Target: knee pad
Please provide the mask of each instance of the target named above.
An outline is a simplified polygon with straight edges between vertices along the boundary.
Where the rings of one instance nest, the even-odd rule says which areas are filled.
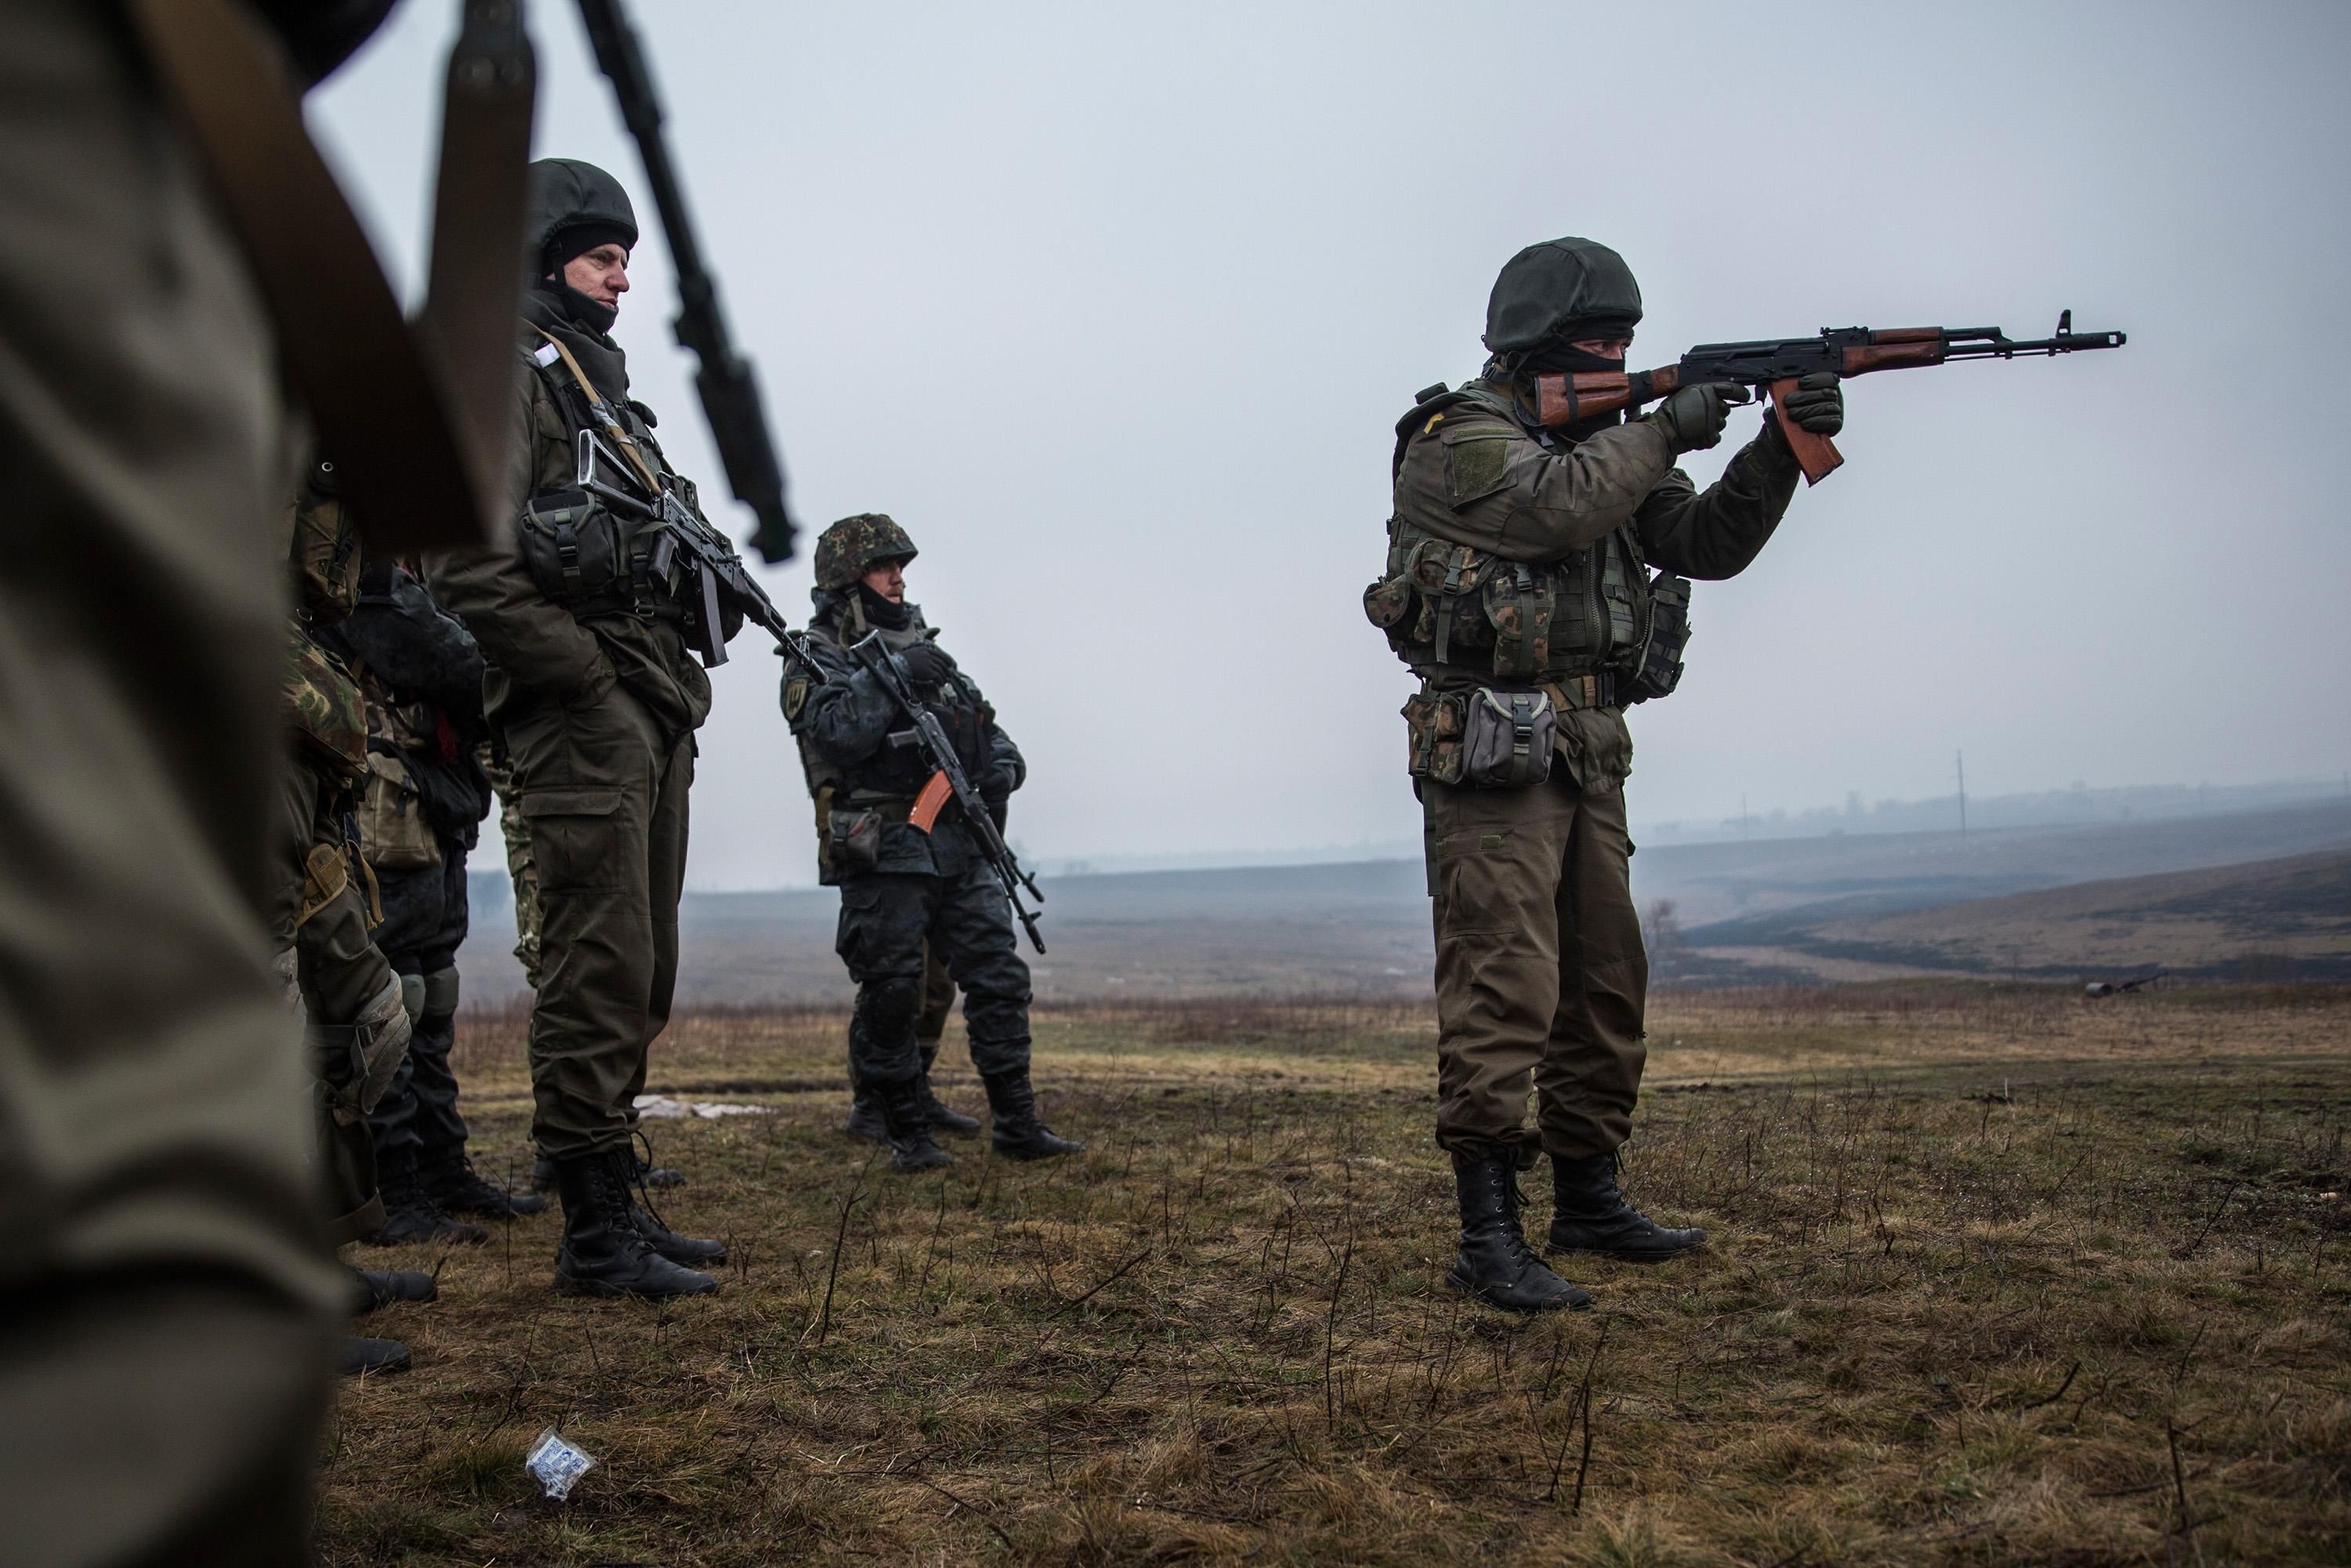
[[[460,983],[459,971],[453,966],[432,972],[423,977],[423,1016],[444,1018],[453,1016],[458,1008]]]
[[[869,1040],[892,1040],[911,1036],[917,1014],[923,989],[917,978],[892,978],[870,983],[861,988],[857,1007],[858,1017]]]
[[[412,1027],[423,1017],[427,1006],[427,980],[422,976],[403,974],[398,976],[401,1005]]]

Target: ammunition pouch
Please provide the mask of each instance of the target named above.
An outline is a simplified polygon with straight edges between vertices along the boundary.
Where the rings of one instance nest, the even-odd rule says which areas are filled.
[[[518,550],[526,569],[540,593],[577,616],[630,613],[645,618],[682,620],[686,612],[678,592],[682,570],[672,550],[659,548],[665,525],[650,519],[625,519],[584,489],[566,487],[537,492],[527,500],[517,529]]]
[[[1642,645],[1646,581],[1635,542],[1625,529],[1565,560],[1539,564],[1515,560],[1437,537],[1399,518],[1391,520],[1387,574],[1364,591],[1365,618],[1385,633],[1398,656],[1425,674],[1437,668],[1514,686],[1539,683],[1550,675],[1623,665]]]
[[[1547,779],[1557,740],[1557,714],[1551,695],[1543,690],[1480,687],[1452,691],[1424,691],[1408,699],[1403,711],[1407,726],[1410,775],[1447,786],[1471,789],[1525,789]]]
[[[1635,704],[1669,695],[1677,687],[1684,671],[1684,653],[1690,633],[1688,608],[1692,587],[1688,579],[1661,572],[1649,585],[1650,615],[1648,635],[1634,674],[1624,689],[1626,702]]]
[[[883,817],[877,809],[869,807],[830,810],[825,834],[825,859],[833,879],[872,870],[879,862]]]
[[[367,758],[367,777],[360,789],[357,813],[362,856],[371,866],[384,872],[414,871],[440,866],[443,857],[439,839],[424,811],[422,792],[401,757],[381,750],[371,750]]]

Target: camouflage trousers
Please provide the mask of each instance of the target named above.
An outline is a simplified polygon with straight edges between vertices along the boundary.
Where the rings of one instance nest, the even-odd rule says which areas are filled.
[[[528,820],[523,814],[510,763],[497,758],[486,741],[477,750],[477,758],[488,776],[499,803],[499,822],[511,883],[517,941],[513,952],[524,969],[527,982],[535,992],[541,982],[541,911],[538,872]]]
[[[975,862],[955,875],[878,873],[844,877],[836,947],[860,988],[850,1031],[850,1074],[855,1086],[901,1082],[928,1069],[938,1050],[937,1036],[920,1032],[933,1017],[941,1031],[956,987],[963,988],[972,1063],[983,1076],[1028,1069],[1029,1059],[1029,973],[1018,953],[1008,903],[991,869]],[[944,988],[930,982],[935,963],[946,973]]]
[[[1522,789],[1463,789],[1424,782],[1439,1021],[1437,1142],[1451,1154],[1531,1163],[1537,1150],[1575,1159],[1612,1152],[1628,1137],[1646,1055],[1644,1034],[1647,964],[1629,883],[1630,843],[1622,787],[1581,792],[1555,773],[1550,782]],[[1531,1090],[1537,1102],[1536,1127],[1525,1126]]]

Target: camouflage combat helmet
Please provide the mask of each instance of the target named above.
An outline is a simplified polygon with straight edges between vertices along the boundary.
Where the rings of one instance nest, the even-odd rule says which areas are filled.
[[[592,163],[565,159],[542,159],[528,164],[525,255],[536,276],[555,272],[568,257],[552,254],[559,241],[574,242],[585,238],[589,244],[569,249],[569,256],[601,243],[617,243],[633,251],[640,234],[628,193],[614,176]]]
[[[1483,342],[1496,355],[1519,354],[1549,344],[1628,337],[1643,315],[1639,288],[1624,259],[1614,250],[1588,239],[1570,236],[1533,245],[1520,251],[1501,269],[1489,298]]]
[[[817,542],[814,559],[816,585],[820,590],[840,591],[848,589],[876,565],[887,560],[911,561],[918,553],[909,536],[887,515],[868,513],[843,517],[827,528]]]

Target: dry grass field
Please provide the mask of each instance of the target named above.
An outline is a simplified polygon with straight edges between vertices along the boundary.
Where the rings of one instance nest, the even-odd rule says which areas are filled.
[[[546,1289],[558,1222],[542,1216],[452,1254],[369,1254],[440,1271],[442,1301],[376,1319],[413,1345],[414,1372],[343,1387],[321,1457],[320,1557],[330,1563],[1121,1563],[1662,1564],[2345,1563],[2351,1543],[2351,991],[2191,989],[2084,1003],[2071,988],[1902,984],[1835,989],[1664,995],[1654,1011],[1650,1087],[1627,1177],[1636,1201],[1716,1235],[1706,1255],[1657,1270],[1577,1264],[1596,1310],[1530,1322],[1466,1304],[1449,1292],[1450,1178],[1427,1137],[1433,1021],[1419,1005],[1204,1002],[1057,1010],[1040,1018],[1039,1077],[1055,1125],[1091,1143],[1082,1158],[1030,1167],[993,1160],[971,1139],[946,1176],[904,1180],[841,1134],[840,1015],[773,1012],[688,1017],[656,1048],[653,1089],[768,1107],[764,1115],[652,1124],[659,1155],[693,1176],[664,1206],[674,1223],[734,1245],[721,1295],[665,1309],[564,1300]],[[459,1050],[481,1165],[494,1174],[527,1164],[519,1018],[469,1017]],[[526,1443],[550,1423],[601,1460],[564,1505],[539,1499],[520,1468]],[[978,1098],[952,1036],[948,1098]]]

